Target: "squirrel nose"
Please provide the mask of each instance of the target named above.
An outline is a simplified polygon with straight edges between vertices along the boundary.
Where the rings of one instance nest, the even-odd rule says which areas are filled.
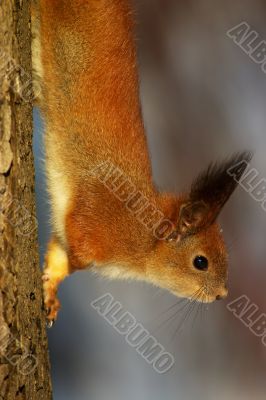
[[[216,297],[216,300],[221,300],[227,297],[228,293],[228,291],[227,287],[224,287],[221,291]]]

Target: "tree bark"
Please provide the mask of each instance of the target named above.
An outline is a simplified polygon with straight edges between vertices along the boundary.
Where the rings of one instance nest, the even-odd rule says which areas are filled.
[[[50,371],[45,322],[45,315],[43,307],[41,273],[39,266],[37,238],[37,221],[35,216],[34,171],[32,148],[32,110],[30,4],[29,0],[5,0],[0,2],[0,399],[9,400],[33,400],[37,399],[50,400],[52,396],[51,392]]]

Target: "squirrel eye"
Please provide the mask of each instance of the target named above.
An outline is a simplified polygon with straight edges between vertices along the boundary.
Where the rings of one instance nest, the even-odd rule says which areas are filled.
[[[195,268],[199,270],[206,271],[208,268],[208,261],[206,257],[202,256],[198,256],[195,258],[193,263]]]

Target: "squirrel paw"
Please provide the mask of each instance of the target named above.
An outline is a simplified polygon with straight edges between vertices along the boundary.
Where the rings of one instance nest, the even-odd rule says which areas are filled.
[[[44,274],[42,278],[43,280],[44,302],[45,307],[46,311],[47,327],[51,328],[57,318],[57,315],[60,308],[60,303],[57,297],[57,291],[56,287],[51,279],[50,279],[48,274]]]

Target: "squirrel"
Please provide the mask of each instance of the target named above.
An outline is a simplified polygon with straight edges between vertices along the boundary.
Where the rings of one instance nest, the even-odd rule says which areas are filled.
[[[43,276],[44,302],[47,312],[47,318],[50,325],[56,320],[60,305],[57,295],[58,286],[70,273],[87,268],[112,279],[133,279],[142,280],[168,290],[175,295],[207,303],[227,297],[228,254],[217,218],[225,204],[237,186],[252,156],[248,151],[239,152],[219,163],[212,163],[196,178],[187,192],[179,195],[159,192],[153,180],[140,101],[133,12],[129,0],[40,0],[32,3],[32,47],[34,80],[41,89],[36,98],[44,120],[47,186],[50,198],[52,218],[52,235],[46,252]]]

